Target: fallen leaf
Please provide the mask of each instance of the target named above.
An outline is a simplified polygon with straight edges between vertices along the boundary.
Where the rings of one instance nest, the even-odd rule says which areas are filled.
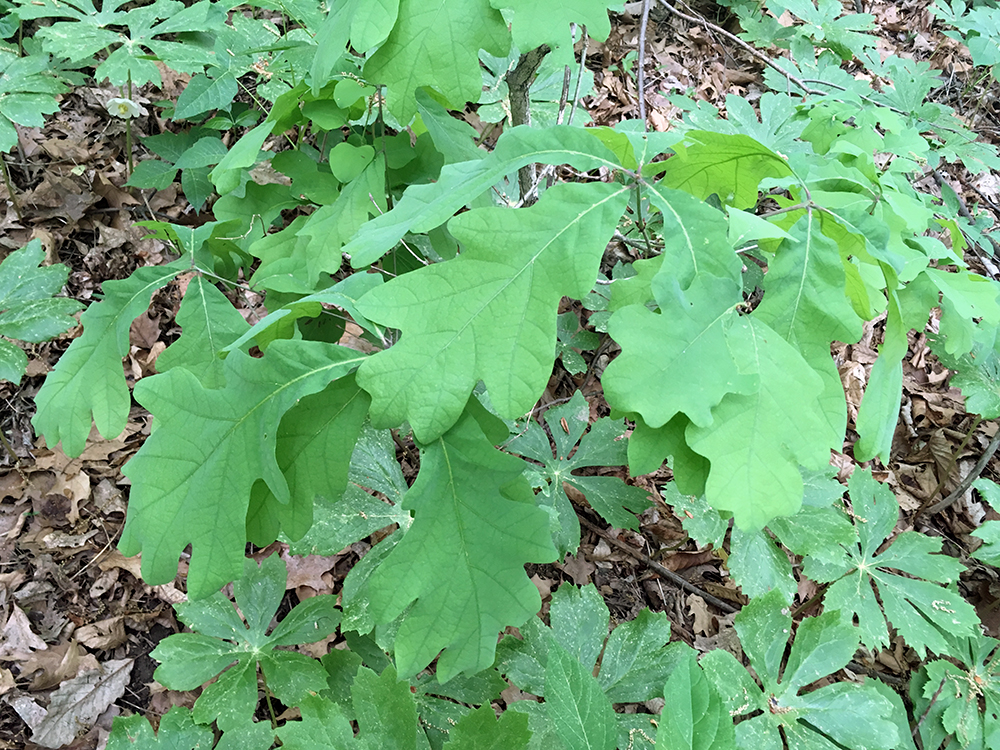
[[[33,728],[32,741],[46,748],[59,748],[71,742],[77,735],[90,729],[99,715],[124,694],[134,661],[129,659],[107,661],[97,670],[91,671],[65,682],[53,693],[45,718]]]

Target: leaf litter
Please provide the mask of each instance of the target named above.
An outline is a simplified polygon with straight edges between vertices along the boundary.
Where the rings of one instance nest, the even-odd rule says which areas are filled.
[[[124,710],[161,716],[174,706],[192,706],[197,691],[169,691],[153,682],[151,651],[166,636],[181,630],[171,607],[185,598],[175,582],[151,588],[138,578],[138,559],[123,557],[115,548],[122,530],[129,483],[120,470],[149,433],[149,415],[138,406],[129,410],[125,432],[108,440],[93,431],[80,458],[71,459],[35,439],[29,422],[41,380],[79,329],[49,343],[30,346],[28,377],[19,385],[0,383],[0,426],[11,447],[0,451],[0,747],[99,747],[105,740],[112,716]],[[13,173],[23,217],[9,210],[0,221],[0,254],[41,238],[49,262],[65,262],[72,270],[67,286],[73,298],[89,303],[106,280],[125,278],[138,267],[164,264],[170,248],[161,240],[148,238],[133,222],[154,217],[186,225],[201,221],[173,185],[138,198],[124,187],[123,121],[109,120],[104,105],[117,89],[74,89],[43,128],[19,128],[22,165]],[[874,461],[871,473],[897,496],[903,510],[890,537],[915,529],[957,540],[967,549],[979,543],[970,533],[1000,515],[971,491],[946,511],[929,518],[917,512],[958,482],[993,436],[997,426],[975,425],[957,389],[947,387],[948,371],[932,356],[924,333],[911,334],[903,369],[903,404],[889,465]],[[547,608],[559,581],[593,585],[614,619],[631,620],[645,606],[666,614],[680,638],[701,651],[722,649],[742,655],[732,619],[697,595],[683,593],[629,555],[584,528],[579,553],[556,565],[527,565]],[[755,101],[760,63],[710,32],[654,10],[648,36],[646,103],[652,127],[664,131],[680,114],[668,94],[686,91],[724,110],[727,93]],[[640,534],[613,528],[619,539],[650,556],[711,595],[737,603],[742,596],[725,564],[730,544],[698,545],[682,527],[683,513],[667,505],[657,488],[672,476],[667,468],[633,481],[655,501],[639,518]],[[976,87],[960,85],[972,67],[961,45],[936,33],[925,1],[907,0],[901,4],[873,3],[882,49],[927,60],[949,74],[938,95],[976,123]],[[596,124],[609,125],[636,115],[638,93],[628,54],[635,51],[639,30],[637,3],[629,3],[604,43],[589,42],[588,59],[594,69],[596,92],[583,103]],[[129,386],[154,371],[156,358],[177,336],[175,317],[183,292],[176,282],[154,296],[152,307],[132,324],[125,369]],[[350,567],[369,550],[362,542],[334,555],[294,556],[278,542],[254,555],[280,554],[292,573],[284,608],[296,599],[338,591]],[[882,323],[874,322],[858,345],[835,345],[834,354],[848,398],[850,429],[881,338]],[[1000,637],[1000,588],[991,569],[973,562],[958,584],[991,636]],[[582,385],[588,386],[589,424],[608,414],[599,380],[584,372],[569,372],[557,365],[544,399],[564,403]],[[897,638],[877,656],[878,668],[905,680],[918,658]],[[138,102],[175,97],[185,79],[162,68],[163,90],[145,89]],[[416,477],[413,447],[403,435],[398,450],[408,484]],[[845,482],[858,468],[848,452],[833,456],[839,481]],[[586,496],[566,489],[568,499],[586,516]],[[133,123],[151,135],[160,127],[148,116]],[[976,196],[957,175],[947,175],[968,200]],[[983,476],[1000,479],[1000,465],[995,458]],[[816,586],[800,572],[797,581],[800,593]],[[613,250],[622,259],[639,257],[623,244]],[[995,198],[996,185],[979,179],[977,186]],[[998,132],[982,127],[983,134],[998,143]]]

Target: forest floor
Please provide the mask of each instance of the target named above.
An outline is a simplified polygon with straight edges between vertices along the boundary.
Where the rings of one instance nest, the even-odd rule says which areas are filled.
[[[28,373],[20,384],[0,383],[0,429],[10,445],[0,449],[0,748],[33,748],[23,716],[43,708],[58,685],[111,659],[134,659],[129,688],[70,749],[103,748],[113,716],[123,711],[160,716],[174,705],[191,705],[196,695],[168,691],[154,683],[150,652],[161,639],[180,630],[171,605],[184,599],[184,564],[176,582],[152,588],[140,580],[138,558],[125,558],[114,548],[124,523],[129,487],[121,469],[149,434],[150,415],[135,405],[125,433],[109,441],[93,432],[84,453],[74,460],[35,437],[30,423],[35,393],[79,328],[56,341],[31,347]],[[158,192],[126,189],[125,121],[110,118],[104,103],[119,92],[98,86],[73,89],[43,128],[20,128],[20,150],[10,164],[20,215],[1,187],[0,256],[38,237],[50,261],[69,265],[68,293],[86,304],[99,296],[102,281],[124,278],[138,267],[169,261],[170,249],[135,222],[152,219],[197,226],[210,218],[191,209],[177,184]],[[900,529],[914,528],[945,540],[946,551],[970,563],[959,587],[978,611],[989,636],[1000,637],[1000,591],[995,571],[968,559],[973,529],[1000,516],[970,492],[934,516],[920,511],[947,494],[969,471],[999,427],[974,420],[920,333],[912,334],[904,368],[904,399],[889,464],[870,463],[877,478],[890,486],[902,505]],[[726,551],[697,547],[658,492],[670,475],[667,470],[628,481],[647,489],[657,503],[641,517],[641,533],[586,529],[579,553],[561,564],[535,567],[530,571],[544,598],[564,580],[598,585],[615,619],[629,620],[645,607],[667,613],[675,636],[703,649],[733,643],[732,615],[677,587],[653,568],[658,565],[680,574],[700,591],[738,607],[745,600],[725,568]],[[669,96],[686,92],[725,111],[727,94],[754,101],[759,97],[762,66],[758,59],[712,30],[654,9],[647,32],[645,104],[651,128],[665,130],[682,115]],[[963,46],[942,34],[921,0],[863,3],[876,20],[881,51],[927,61],[941,72],[936,96],[992,145],[1000,147],[1000,111],[988,109]],[[606,44],[588,43],[587,64],[595,75],[595,91],[581,103],[596,124],[611,125],[640,113],[634,68],[640,27],[638,15],[617,15]],[[176,282],[156,295],[150,310],[131,325],[131,349],[124,366],[130,384],[155,371],[156,356],[180,334],[174,319],[183,292]],[[278,544],[254,554],[261,557],[278,550],[288,562],[290,600],[320,593],[338,594],[349,569],[370,546],[363,541],[333,556],[294,557]],[[881,337],[881,322],[875,321],[859,344],[836,346],[834,353],[847,394],[851,426]],[[955,168],[944,175],[967,204],[985,205],[1000,219],[1000,179],[988,174],[977,179]],[[131,122],[138,135],[152,135],[168,127],[149,102],[176,99],[187,78],[165,70],[163,88],[143,90],[138,98],[151,114]],[[878,654],[869,666],[901,683],[920,660],[903,644]],[[542,403],[567,399],[584,381],[557,366]],[[607,413],[598,378],[587,376],[593,419]],[[849,432],[844,452],[834,457],[841,480],[856,468],[849,449],[857,434]],[[996,258],[970,257],[974,271],[1000,280]],[[723,10],[706,2],[696,9],[723,27],[736,29]],[[264,300],[247,294],[235,301],[249,315],[260,315]],[[608,261],[632,259],[632,249],[624,245],[610,248]],[[993,458],[983,475],[1000,480],[1000,458]],[[418,469],[399,451],[408,481]],[[815,592],[804,579],[798,595],[804,602]],[[601,520],[581,507],[582,519],[598,525]],[[311,648],[329,649],[336,636]]]

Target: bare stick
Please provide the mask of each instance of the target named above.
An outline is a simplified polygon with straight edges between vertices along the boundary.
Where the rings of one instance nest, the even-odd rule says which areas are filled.
[[[647,118],[645,96],[645,74],[646,36],[648,24],[651,0],[643,0],[642,12],[640,26],[638,44],[638,62],[637,81],[639,104],[639,116],[645,131],[647,128]]]

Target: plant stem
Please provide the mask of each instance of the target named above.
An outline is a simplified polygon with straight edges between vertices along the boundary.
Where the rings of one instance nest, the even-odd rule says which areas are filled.
[[[19,221],[23,221],[23,216],[10,178],[6,160],[0,154],[0,166],[2,166],[3,179],[12,205]]]

